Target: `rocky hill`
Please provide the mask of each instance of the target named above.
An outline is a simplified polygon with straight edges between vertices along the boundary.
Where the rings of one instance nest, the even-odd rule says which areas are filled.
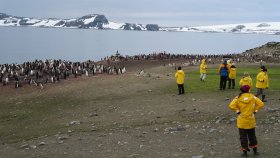
[[[267,44],[263,45],[262,46],[247,50],[244,52],[242,53],[249,54],[263,56],[273,57],[274,56],[279,56],[280,54],[280,42],[268,42]]]

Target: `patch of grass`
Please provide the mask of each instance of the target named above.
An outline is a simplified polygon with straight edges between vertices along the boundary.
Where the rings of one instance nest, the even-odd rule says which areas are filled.
[[[205,92],[207,93],[212,92],[219,91],[219,87],[220,77],[218,74],[218,66],[216,67],[212,67],[208,69],[207,68],[207,72],[206,81],[204,82],[200,81],[200,74],[198,68],[196,69],[198,70],[188,69],[184,69],[186,75],[185,84],[185,91],[188,92],[197,92],[201,93]],[[235,81],[236,85],[235,87],[238,91],[239,89],[239,82],[242,77],[244,72],[249,72],[250,75],[253,81],[253,85],[254,87],[252,93],[256,93],[255,83],[256,85],[256,77],[259,71],[260,71],[259,66],[246,66],[238,67],[237,65],[237,76]],[[266,68],[268,68],[268,73],[270,86],[269,91],[272,93],[276,93],[280,91],[280,66],[271,66]],[[175,78],[174,79],[172,84],[170,81],[170,84],[165,86],[164,92],[168,93],[177,93],[177,86]]]

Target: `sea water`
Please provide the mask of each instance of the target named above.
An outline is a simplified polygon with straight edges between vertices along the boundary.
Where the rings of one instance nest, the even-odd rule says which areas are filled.
[[[116,54],[117,50],[122,55],[130,55],[147,54],[163,52],[178,54],[217,54],[240,53],[244,52],[246,50],[257,47],[272,41],[280,42],[280,35],[249,34],[214,33],[177,32],[170,32],[158,31],[154,32],[150,31],[135,31],[113,30],[76,29],[52,28],[18,27],[0,27],[0,64],[11,63],[21,63],[25,61],[32,61],[36,59],[42,60],[49,59],[58,59],[74,61],[84,61],[89,60],[98,61],[102,58]]]

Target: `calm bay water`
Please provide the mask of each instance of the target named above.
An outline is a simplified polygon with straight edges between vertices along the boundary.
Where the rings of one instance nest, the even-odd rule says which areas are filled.
[[[0,63],[21,63],[25,61],[31,61],[37,59],[59,59],[75,61],[79,61],[92,60],[97,61],[106,56],[114,55],[118,49],[119,54],[126,55],[149,54],[155,52],[165,51],[169,53],[182,54],[213,54],[236,53],[240,53],[244,51],[264,44],[268,42],[275,41],[280,42],[280,36],[272,35],[242,34],[214,33],[202,33],[180,32],[158,32],[136,31],[108,30],[76,29],[39,28],[29,27],[0,27]]]

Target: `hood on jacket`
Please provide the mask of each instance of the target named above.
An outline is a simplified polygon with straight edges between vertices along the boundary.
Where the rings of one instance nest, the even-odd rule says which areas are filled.
[[[182,70],[177,70],[177,73],[182,74],[185,72]]]
[[[206,62],[206,60],[204,59],[202,59],[202,64],[205,64]]]
[[[237,99],[238,101],[243,103],[246,104],[250,103],[254,98],[254,96],[248,93],[245,93],[243,94]]]
[[[245,81],[248,81],[250,77],[251,76],[247,76],[243,77],[244,82]]]

